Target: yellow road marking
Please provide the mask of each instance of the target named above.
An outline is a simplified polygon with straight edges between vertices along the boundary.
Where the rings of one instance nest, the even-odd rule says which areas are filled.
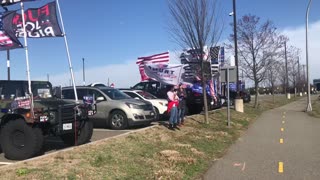
[[[285,118],[285,115],[283,115],[283,118]]]
[[[280,144],[283,144],[283,138],[280,139]]]
[[[281,128],[282,133],[284,130],[284,128]]]
[[[285,122],[286,121],[282,121],[283,125]]]
[[[285,115],[286,113],[287,112],[282,113]]]
[[[283,162],[279,162],[278,171],[279,173],[283,173]]]

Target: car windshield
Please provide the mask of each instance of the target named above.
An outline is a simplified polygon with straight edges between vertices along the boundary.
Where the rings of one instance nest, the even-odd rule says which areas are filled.
[[[131,97],[117,89],[110,89],[112,88],[108,89],[102,88],[100,90],[104,92],[108,97],[114,100],[129,99],[131,99]]]
[[[146,99],[156,99],[158,98],[153,95],[147,92],[143,91],[137,91],[138,94],[142,96]]]

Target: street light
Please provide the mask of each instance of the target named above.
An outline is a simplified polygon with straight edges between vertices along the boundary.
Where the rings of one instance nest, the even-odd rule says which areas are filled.
[[[309,77],[310,75],[309,71],[308,56],[308,21],[309,11],[312,0],[309,0],[308,7],[307,5],[306,18],[306,58],[307,74],[307,78],[308,94],[308,99],[307,97],[308,104],[306,110],[308,112],[312,111],[311,99],[310,94],[310,81],[309,83],[310,79]]]
[[[83,84],[85,87],[85,69],[84,58],[82,58],[83,64]]]

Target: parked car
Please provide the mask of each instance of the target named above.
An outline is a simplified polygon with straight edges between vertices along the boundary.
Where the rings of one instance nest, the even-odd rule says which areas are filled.
[[[6,158],[14,160],[23,160],[35,156],[41,152],[45,136],[59,136],[67,145],[83,144],[90,141],[93,131],[93,127],[92,123],[88,118],[89,114],[93,114],[92,110],[86,104],[78,105],[73,101],[67,102],[61,99],[54,97],[51,83],[47,81],[31,81],[32,100],[28,90],[28,81],[18,80],[6,81],[8,80],[0,80],[0,106],[1,110],[0,115],[0,144]],[[75,138],[75,134],[77,134],[77,138]]]
[[[142,90],[136,90],[124,89],[120,89],[121,91],[125,93],[131,97],[139,100],[143,100],[149,102],[153,105],[154,108],[156,113],[156,118],[154,119],[158,120],[162,117],[167,116],[167,106],[168,102],[167,99],[162,99],[158,98],[150,93]]]
[[[187,114],[195,114],[200,113],[203,109],[203,100],[202,89],[203,88],[199,87],[197,89],[193,88],[186,88],[187,97],[186,101],[187,107]],[[157,81],[145,81],[147,82],[142,82],[138,83],[131,88],[131,89],[140,90],[146,91],[154,95],[159,98],[167,98],[167,91],[173,86],[161,83]],[[212,98],[209,94],[207,97],[208,106],[210,111],[211,110],[216,109],[221,107],[221,103],[220,96],[217,96],[216,100],[212,99]]]
[[[78,99],[82,100],[84,96],[90,95],[95,97],[97,113],[91,118],[95,126],[108,126],[115,130],[125,129],[130,126],[139,125],[147,125],[154,121],[156,115],[154,110],[152,104],[141,100],[134,99],[117,89],[105,87],[76,86],[77,91]],[[71,100],[75,99],[73,89],[72,87],[63,87],[62,90],[62,98],[64,99]]]

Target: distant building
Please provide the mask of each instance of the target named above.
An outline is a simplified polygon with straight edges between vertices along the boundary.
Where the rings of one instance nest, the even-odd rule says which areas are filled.
[[[313,86],[317,89],[315,90],[320,91],[320,79],[314,79],[313,82]]]

